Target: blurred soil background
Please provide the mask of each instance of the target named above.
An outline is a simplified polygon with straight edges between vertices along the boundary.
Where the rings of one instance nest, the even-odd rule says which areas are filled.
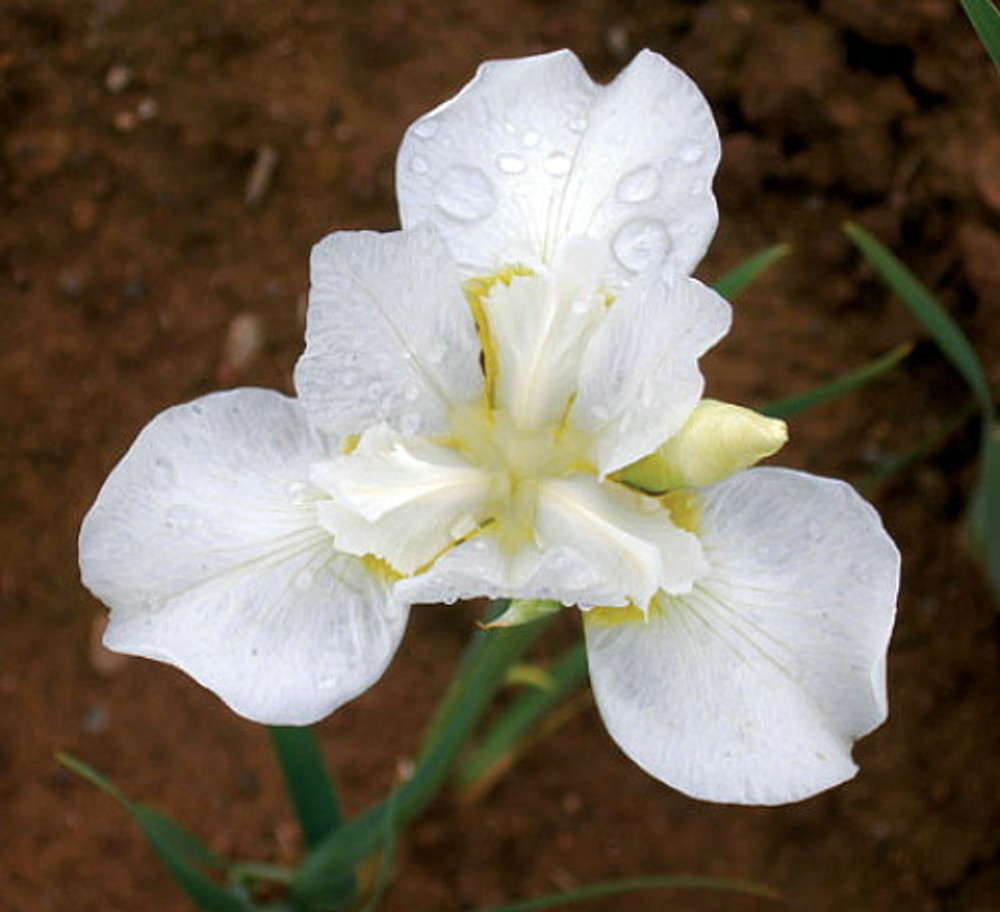
[[[163,665],[111,658],[93,646],[101,608],[78,584],[75,544],[79,522],[108,472],[143,425],[162,408],[229,385],[255,385],[291,391],[290,370],[301,349],[310,245],[335,228],[394,229],[393,156],[406,124],[467,82],[480,60],[572,47],[598,79],[610,79],[642,46],[659,50],[688,71],[712,102],[724,140],[718,237],[698,275],[710,280],[767,244],[788,240],[795,250],[736,304],[735,330],[705,362],[710,394],[749,404],[803,391],[911,339],[917,348],[899,369],[862,392],[795,421],[783,463],[861,482],[944,427],[969,399],[963,384],[845,241],[840,224],[849,217],[878,234],[934,289],[974,342],[994,385],[1000,380],[1000,95],[996,75],[961,11],[952,0],[716,0],[502,0],[444,3],[433,0],[0,0],[0,862],[2,907],[13,912],[180,912],[191,907],[118,807],[58,767],[53,753],[68,750],[112,777],[129,795],[167,809],[222,853],[287,863],[299,849],[263,729],[234,717],[210,694]],[[784,903],[709,894],[649,894],[594,903],[601,910],[753,910],[987,912],[1000,897],[997,610],[961,535],[977,445],[972,421],[910,468],[869,490],[905,555],[900,617],[890,657],[891,720],[856,749],[862,773],[848,785],[791,808],[739,808],[695,803],[648,778],[616,750],[589,702],[475,804],[445,795],[401,843],[384,910],[465,910],[609,877],[684,872],[752,878],[781,890]],[[349,812],[364,808],[401,775],[475,619],[471,609],[418,611],[401,653],[381,683],[318,728]],[[569,613],[556,639],[574,634]]]

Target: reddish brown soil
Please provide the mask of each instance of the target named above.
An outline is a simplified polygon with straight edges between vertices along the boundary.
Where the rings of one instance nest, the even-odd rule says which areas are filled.
[[[694,1],[635,0],[494,0],[490,3],[380,0],[179,3],[174,0],[5,0],[0,9],[0,426],[3,432],[0,545],[0,906],[13,912],[104,912],[188,909],[189,905],[117,807],[56,765],[54,751],[69,750],[113,777],[128,794],[156,803],[192,826],[219,851],[284,862],[295,852],[294,831],[262,729],[242,721],[176,671],[136,660],[108,669],[88,649],[92,625],[102,610],[77,582],[76,528],[106,474],[144,423],[165,406],[236,382],[290,390],[290,370],[300,349],[309,246],[332,228],[395,226],[392,157],[406,123],[459,88],[480,60],[569,45],[600,77],[609,77],[641,46],[662,51],[693,74],[715,107],[726,144],[718,182],[722,228],[701,273],[709,279],[770,242],[791,241],[796,252],[739,302],[735,331],[706,363],[712,393],[746,403],[803,390],[921,333],[861,264],[839,231],[845,217],[861,221],[899,251],[957,317],[1000,382],[1000,167],[996,74],[951,0]],[[832,793],[786,809],[744,809],[696,803],[649,779],[618,753],[590,707],[530,752],[516,771],[473,806],[444,797],[404,839],[384,909],[457,911],[606,877],[674,872],[740,876],[777,886],[791,910],[985,912],[1000,893],[996,606],[962,543],[962,514],[972,479],[975,439],[973,426],[872,493],[905,555],[901,611],[890,660],[891,719],[857,749],[860,777]],[[397,661],[381,684],[318,729],[351,811],[382,794],[412,751],[472,622],[470,611],[420,611]],[[941,427],[968,397],[931,344],[921,341],[903,367],[868,390],[796,421],[784,462],[857,481]],[[687,893],[598,902],[604,910],[754,910],[772,907],[759,900]],[[241,314],[260,325],[263,347],[245,364],[226,348],[228,327]],[[275,149],[278,165],[257,206],[243,198],[259,148]]]

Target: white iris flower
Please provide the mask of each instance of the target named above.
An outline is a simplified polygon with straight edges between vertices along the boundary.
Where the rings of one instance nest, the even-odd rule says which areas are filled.
[[[484,596],[523,598],[500,623],[517,622],[537,599],[581,607],[597,704],[613,738],[646,771],[690,795],[720,801],[772,804],[804,798],[853,776],[850,744],[886,717],[884,662],[898,584],[898,554],[872,509],[847,485],[787,470],[747,468],[785,442],[785,426],[743,409],[704,399],[697,359],[729,329],[730,307],[689,275],[715,230],[716,208],[709,188],[720,150],[714,123],[697,87],[661,57],[644,51],[609,87],[595,86],[571,53],[486,64],[464,92],[411,126],[400,152],[397,182],[404,230],[391,234],[341,232],[324,239],[313,251],[306,351],[296,367],[297,400],[257,389],[218,393],[167,411],[148,425],[107,481],[80,534],[84,582],[113,609],[106,641],[111,648],[179,665],[249,718],[271,723],[311,723],[364,690],[379,677],[399,644],[410,604]]]

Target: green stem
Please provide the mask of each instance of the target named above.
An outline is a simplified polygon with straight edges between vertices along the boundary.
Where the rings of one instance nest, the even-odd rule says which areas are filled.
[[[509,629],[477,632],[473,635],[459,669],[431,722],[412,777],[397,787],[386,799],[345,824],[308,854],[292,881],[292,895],[304,906],[318,910],[332,907],[322,905],[329,883],[380,847],[385,839],[387,815],[392,814],[394,829],[401,829],[414,820],[434,798],[445,781],[451,765],[503,681],[507,670],[538,636],[544,626],[543,621]],[[506,607],[501,603],[493,607]]]

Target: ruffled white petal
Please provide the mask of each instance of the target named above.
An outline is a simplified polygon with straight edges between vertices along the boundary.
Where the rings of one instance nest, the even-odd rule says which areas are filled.
[[[708,570],[698,538],[672,524],[666,510],[655,500],[611,483],[602,484],[587,475],[543,482],[539,488],[535,534],[542,543],[567,545],[582,556],[598,576],[618,586],[618,598],[604,604],[623,605],[630,602],[645,611],[651,597],[660,589],[673,593],[688,592],[696,580]]]
[[[691,80],[657,54],[644,50],[607,88],[594,85],[573,53],[562,51],[533,57],[485,63],[460,94],[413,124],[404,138],[397,164],[397,188],[404,227],[430,221],[441,229],[466,275],[489,275],[504,263],[550,259],[561,237],[580,234],[603,240],[611,256],[608,280],[616,286],[652,264],[666,258],[679,271],[690,272],[702,256],[717,224],[717,209],[709,186],[719,159],[719,137],[706,101]]]
[[[696,798],[745,804],[776,804],[803,799],[850,778],[857,770],[850,756],[851,742],[879,725],[886,715],[885,656],[894,617],[900,558],[874,510],[846,484],[781,469],[750,469],[704,491],[699,532],[712,570],[690,595],[665,599],[646,623],[628,622],[607,626],[591,620],[586,627],[592,681],[597,703],[610,733],[626,753],[651,775]]]
[[[382,425],[366,433],[353,453],[314,466],[310,478],[333,498],[318,505],[320,523],[333,534],[338,549],[357,556],[374,555],[388,562],[398,572],[410,575],[453,542],[476,530],[484,517],[484,508],[498,481],[492,475],[466,462],[456,451],[421,438],[407,438]]]
[[[311,430],[299,404],[268,390],[238,390],[214,395],[163,412],[146,427],[108,479],[80,531],[80,562],[84,584],[112,609],[106,642],[111,649],[172,663],[215,692],[239,714],[267,724],[304,724],[317,720],[366,689],[381,676],[403,633],[408,612],[390,597],[387,582],[370,574],[361,562],[334,551],[330,535],[317,522],[315,503],[320,494],[309,483],[309,465],[336,450],[336,440]]]
[[[502,548],[495,537],[488,532],[483,532],[449,549],[426,571],[414,576],[401,579],[393,590],[398,599],[408,604],[447,602],[475,598],[518,598],[556,601],[566,605],[608,604],[621,596],[618,580],[609,580],[589,564],[585,556],[562,544],[546,548],[530,543],[512,553]]]
[[[654,268],[639,277],[620,299],[614,302],[606,319],[596,329],[581,361],[577,396],[570,416],[575,427],[594,438],[592,456],[602,474],[613,472],[651,453],[685,423],[701,396],[705,384],[697,363],[700,356],[729,330],[732,309],[722,297],[693,278]]]
[[[686,591],[707,568],[697,538],[671,524],[668,513],[656,502],[614,484],[602,485],[584,476],[539,483],[531,539],[512,549],[504,516],[490,527],[448,551],[424,573],[397,583],[396,595],[406,602],[443,601],[486,596],[549,600],[584,606],[636,604],[644,608],[655,590],[667,586],[673,591]]]
[[[311,286],[305,352],[295,367],[296,388],[311,419],[321,427],[343,434],[360,432],[380,421],[407,433],[443,431],[449,404],[475,398],[482,389],[478,337],[455,267],[443,241],[429,227],[383,235],[372,232],[336,232],[312,248]]]

